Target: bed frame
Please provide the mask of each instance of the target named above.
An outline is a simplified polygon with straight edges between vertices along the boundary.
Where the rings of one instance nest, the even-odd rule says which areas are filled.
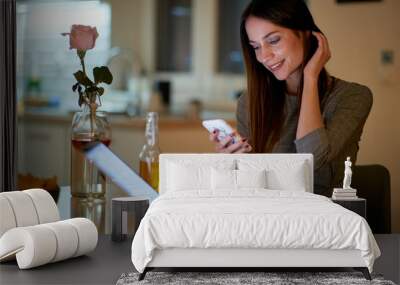
[[[172,248],[170,249],[156,250],[152,260],[145,269],[139,276],[139,280],[143,280],[147,272],[156,269],[169,269],[173,268],[196,269],[195,271],[202,269],[208,271],[224,268],[224,271],[254,271],[255,267],[259,271],[285,268],[288,272],[290,269],[301,268],[320,269],[347,268],[353,268],[354,270],[361,271],[367,280],[372,279],[359,250],[338,250],[316,249],[239,249],[235,248],[219,249],[214,249]]]
[[[205,249],[191,248],[168,248],[170,249],[155,250],[153,258],[149,263],[143,272],[139,276],[139,280],[143,280],[148,271],[156,269],[170,269],[172,268],[188,270],[195,269],[206,269],[206,271],[216,271],[222,268],[232,271],[262,271],[281,268],[289,269],[304,268],[315,269],[352,268],[362,272],[367,281],[372,279],[359,250],[304,249],[265,249],[243,248],[209,248]],[[160,194],[167,192],[165,188],[167,177],[167,161],[195,160],[200,161],[206,161],[210,163],[222,159],[264,159],[266,154],[162,154],[160,157]],[[306,175],[308,182],[307,192],[313,192],[313,158],[312,154],[269,154],[267,159],[271,162],[288,159],[292,161],[304,161],[308,167]]]

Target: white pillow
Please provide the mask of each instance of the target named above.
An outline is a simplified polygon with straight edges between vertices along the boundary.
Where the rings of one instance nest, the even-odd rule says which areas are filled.
[[[190,167],[179,164],[173,163],[169,163],[168,168],[167,186],[168,190],[173,191],[181,191],[195,189],[206,189],[210,187],[209,180],[207,177],[210,170],[208,167],[204,167],[192,166]]]
[[[205,163],[201,164],[196,164],[185,161],[186,162],[168,162],[167,167],[167,191],[174,191],[197,190],[211,190],[211,169],[222,169],[227,170],[234,169],[235,165],[235,161],[219,161],[215,164],[207,165]]]
[[[211,189],[214,190],[222,189],[227,190],[236,190],[236,184],[237,186],[236,179],[236,170],[225,170],[217,169],[213,168],[211,171]]]
[[[266,172],[263,168],[263,170],[236,170],[237,180],[237,187],[240,188],[267,188],[267,179]]]
[[[267,170],[267,174],[268,188],[274,190],[280,190],[301,191],[306,191],[307,186],[306,177],[304,171],[304,164],[300,165],[299,163],[295,168],[283,169],[273,169]]]
[[[257,160],[258,161],[241,160],[237,161],[239,171],[240,170],[248,170],[266,169],[266,178],[267,186],[266,188],[274,190],[306,191],[308,189],[307,168],[307,164],[303,161],[280,161],[276,162]]]
[[[238,190],[242,188],[266,188],[266,174],[265,170],[254,170],[250,171],[242,170],[231,170],[211,169],[211,187],[214,191],[217,190],[228,190],[232,191],[234,190]]]

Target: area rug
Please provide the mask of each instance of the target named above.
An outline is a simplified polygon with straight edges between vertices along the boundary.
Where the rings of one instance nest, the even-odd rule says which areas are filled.
[[[229,285],[266,284],[282,284],[287,285],[296,284],[325,284],[329,285],[364,284],[373,284],[396,285],[392,281],[384,280],[381,275],[372,275],[373,281],[366,280],[361,272],[148,272],[144,280],[138,281],[139,273],[130,273],[122,274],[116,284],[119,285],[133,285],[157,284],[161,285],[166,284],[176,285],[197,284]]]

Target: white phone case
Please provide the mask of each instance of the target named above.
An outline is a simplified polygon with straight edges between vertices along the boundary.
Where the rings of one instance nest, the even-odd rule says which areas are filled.
[[[202,125],[211,133],[215,130],[219,130],[219,132],[218,139],[221,140],[235,132],[234,131],[234,130],[225,120],[219,119],[215,119],[213,120],[206,120],[202,122]],[[232,142],[236,143],[240,138],[241,137],[235,136],[233,137],[234,141]]]

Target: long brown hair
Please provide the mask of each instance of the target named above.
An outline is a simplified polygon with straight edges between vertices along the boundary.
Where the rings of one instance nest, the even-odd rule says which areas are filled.
[[[285,92],[286,88],[285,81],[280,81],[260,63],[257,61],[254,49],[250,46],[245,27],[246,20],[251,16],[267,20],[277,25],[291,29],[299,36],[301,31],[316,31],[321,32],[314,22],[313,18],[311,14],[303,0],[253,0],[244,11],[241,18],[240,33],[242,50],[245,64],[247,80],[247,102],[249,117],[250,139],[254,152],[270,152],[279,139],[284,121]],[[316,50],[318,46],[318,41],[313,35],[308,40],[304,36],[304,60],[300,67],[303,71],[305,66]],[[328,87],[328,73],[324,67],[320,73],[318,81],[318,89],[320,102]],[[304,78],[302,73],[297,95],[301,104]]]

